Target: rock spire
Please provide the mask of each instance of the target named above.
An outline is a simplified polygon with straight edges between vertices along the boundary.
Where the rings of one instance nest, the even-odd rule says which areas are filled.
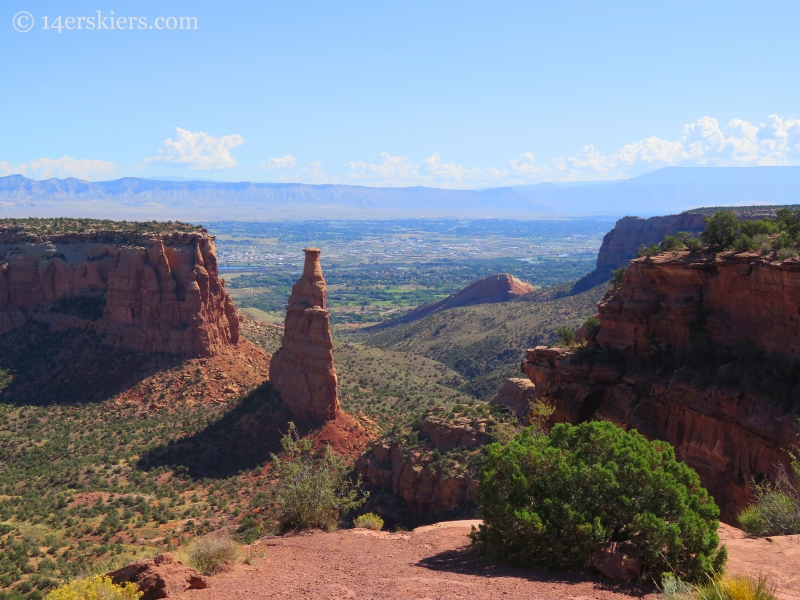
[[[283,401],[296,418],[306,420],[333,420],[339,415],[338,384],[332,349],[332,338],[328,311],[326,309],[326,285],[319,260],[321,251],[317,248],[306,248],[303,274],[293,286],[287,309],[282,347],[273,356],[271,367],[271,381],[281,394]]]

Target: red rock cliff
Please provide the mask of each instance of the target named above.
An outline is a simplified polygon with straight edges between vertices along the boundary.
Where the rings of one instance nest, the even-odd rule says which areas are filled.
[[[271,365],[271,382],[280,391],[283,401],[297,419],[330,420],[337,418],[340,410],[338,398],[338,384],[332,348],[332,338],[328,312],[326,308],[326,285],[319,260],[321,250],[308,247],[305,251],[305,262],[303,274],[294,285],[288,303],[282,346],[273,357]]]
[[[751,501],[752,480],[774,476],[776,463],[789,464],[787,449],[800,441],[800,429],[794,416],[779,409],[772,400],[736,386],[723,384],[726,369],[748,368],[738,363],[720,366],[718,383],[694,384],[675,371],[663,377],[642,373],[633,360],[647,351],[649,340],[658,340],[662,349],[671,345],[679,356],[692,346],[692,332],[702,331],[718,346],[733,346],[749,335],[759,347],[789,358],[800,356],[800,261],[779,262],[748,253],[724,253],[713,255],[690,255],[685,251],[632,260],[621,287],[608,293],[599,305],[600,327],[595,338],[598,353],[578,357],[568,349],[538,347],[528,351],[522,369],[536,386],[538,397],[550,401],[557,407],[556,420],[578,423],[596,416],[627,428],[635,428],[652,439],[665,439],[675,447],[678,457],[694,468],[721,508],[723,519],[735,524],[735,515]]]
[[[22,325],[30,318],[58,328],[83,328],[96,330],[113,348],[130,352],[199,356],[213,355],[223,346],[237,343],[239,323],[231,300],[218,276],[214,237],[200,231],[196,232],[145,235],[118,231],[58,234],[38,237],[15,229],[0,230],[0,334]]]
[[[654,336],[664,348],[669,343],[680,353],[690,346],[691,325],[705,328],[716,343],[731,346],[747,335],[761,348],[794,358],[800,357],[800,264],[797,260],[775,261],[750,253],[722,253],[714,255],[690,255],[684,251],[676,253],[663,253],[651,258],[632,260],[621,288],[604,298],[599,305],[601,325],[596,341],[602,346],[634,355],[640,354],[647,348],[647,336]]]

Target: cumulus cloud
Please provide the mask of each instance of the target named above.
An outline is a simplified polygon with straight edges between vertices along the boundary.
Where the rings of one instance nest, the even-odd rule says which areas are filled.
[[[107,161],[86,159],[77,159],[66,156],[57,159],[41,158],[17,165],[12,165],[5,161],[0,161],[0,175],[4,176],[14,174],[19,174],[36,179],[61,178],[74,177],[79,179],[90,180],[112,175],[116,168],[115,164]]]
[[[616,152],[606,155],[597,150],[594,145],[586,145],[571,156],[561,156],[540,164],[532,152],[526,152],[501,167],[466,167],[454,162],[445,162],[437,152],[416,163],[404,156],[393,156],[387,152],[380,153],[380,160],[373,162],[351,162],[347,164],[349,179],[376,185],[427,185],[456,188],[507,185],[553,181],[601,180],[629,177],[665,166],[742,166],[785,165],[800,159],[800,120],[770,115],[765,122],[757,125],[735,118],[722,128],[717,119],[707,116],[684,126],[680,136],[673,140],[651,137],[623,146]]]
[[[156,156],[144,159],[144,162],[151,162],[165,164],[186,166],[190,170],[217,170],[232,169],[236,167],[237,163],[231,155],[231,150],[245,143],[244,137],[237,134],[218,137],[211,136],[202,132],[193,132],[176,127],[176,139],[169,138],[164,141]]]
[[[271,157],[266,161],[262,162],[260,166],[260,170],[281,170],[294,168],[296,165],[296,158],[288,154],[282,157]]]

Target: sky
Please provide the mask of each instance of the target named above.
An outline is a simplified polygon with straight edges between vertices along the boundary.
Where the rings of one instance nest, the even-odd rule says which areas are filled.
[[[629,177],[666,166],[800,165],[800,2],[434,2],[220,2],[70,1],[4,0],[0,6],[0,54],[3,70],[0,98],[0,175],[19,173],[35,179],[72,176],[96,181],[130,176],[245,181],[281,181],[386,186],[421,185],[450,188],[480,188],[551,181],[599,180]]]

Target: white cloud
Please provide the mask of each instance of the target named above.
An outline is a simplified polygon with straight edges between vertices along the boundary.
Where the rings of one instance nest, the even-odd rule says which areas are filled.
[[[144,159],[144,162],[151,162],[176,165],[185,165],[190,170],[212,170],[232,169],[236,167],[237,163],[229,152],[234,148],[242,145],[246,142],[243,137],[237,134],[218,137],[211,136],[202,132],[192,132],[176,127],[176,139],[169,138],[164,141],[156,156]]]
[[[20,174],[36,179],[61,178],[74,177],[79,179],[90,180],[110,175],[116,170],[116,164],[107,161],[86,159],[78,159],[65,156],[57,159],[43,158],[32,160],[27,163],[22,163],[18,165],[11,165],[5,161],[0,161],[0,175]]]
[[[281,170],[289,168],[294,168],[296,165],[296,158],[288,154],[282,157],[271,157],[266,161],[262,162],[260,166],[260,170]]]
[[[423,185],[460,188],[519,184],[552,181],[602,180],[629,177],[665,166],[739,166],[784,165],[800,159],[800,119],[791,119],[770,115],[765,122],[757,125],[735,118],[722,128],[716,119],[707,116],[684,126],[681,136],[676,141],[651,137],[624,146],[610,155],[604,155],[592,145],[587,145],[571,156],[559,156],[546,163],[538,163],[531,151],[509,161],[505,167],[466,167],[454,162],[444,162],[437,152],[415,163],[407,158],[383,152],[377,162],[349,162],[349,179],[374,185],[391,186]]]

